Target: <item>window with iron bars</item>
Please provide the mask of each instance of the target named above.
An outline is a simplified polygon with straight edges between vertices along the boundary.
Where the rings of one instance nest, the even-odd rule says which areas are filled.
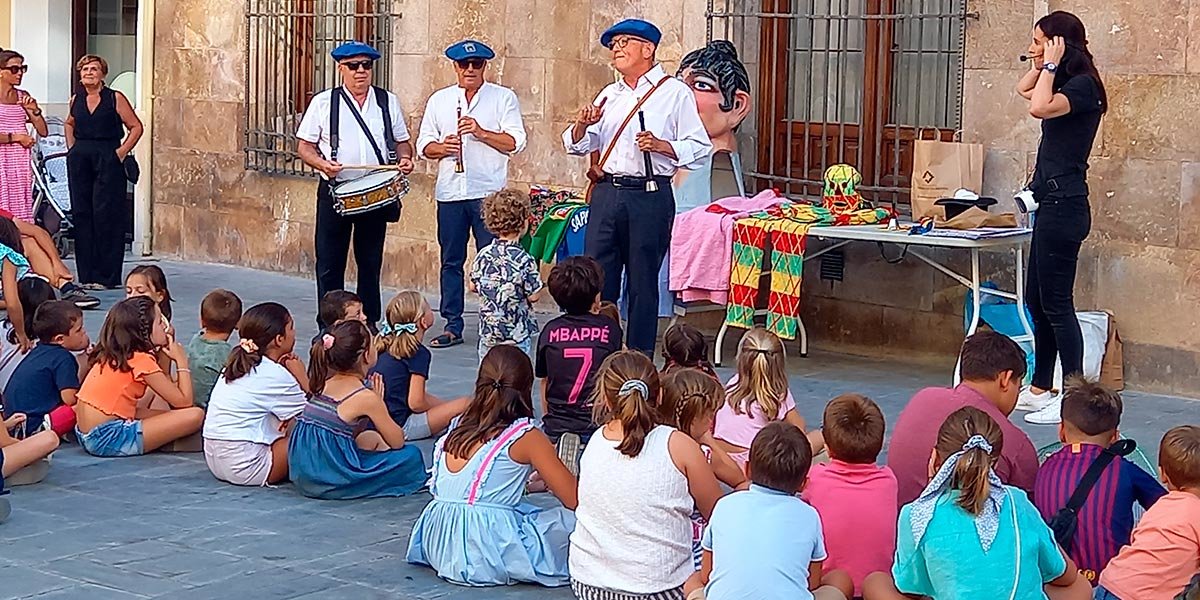
[[[757,84],[754,98],[757,147],[752,150],[755,167],[746,173],[764,187],[775,187],[795,196],[820,196],[825,168],[844,162],[855,167],[864,175],[861,190],[866,198],[894,206],[908,203],[912,166],[912,142],[916,139],[954,140],[960,130],[965,26],[968,14],[965,0],[708,0],[709,37],[734,41]]]
[[[297,152],[296,130],[310,100],[316,93],[339,84],[335,61],[330,56],[331,50],[345,41],[358,40],[374,46],[383,55],[373,69],[374,84],[387,88],[390,77],[390,58],[395,15],[392,11],[392,0],[246,0],[246,42],[245,165],[247,169],[282,175],[314,176],[315,172],[301,161]]]

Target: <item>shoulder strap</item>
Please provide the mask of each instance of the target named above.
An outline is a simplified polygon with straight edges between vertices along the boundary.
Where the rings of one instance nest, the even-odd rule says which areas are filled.
[[[513,423],[494,440],[490,449],[488,449],[474,476],[467,500],[468,504],[475,504],[479,490],[497,456],[508,448],[514,440],[527,431],[535,427],[529,419],[522,419]],[[480,451],[487,447],[486,444]]]
[[[330,117],[330,144],[331,150],[329,158],[331,162],[337,162],[337,157],[339,145],[339,127],[340,121],[339,114],[340,110],[341,88],[336,87],[331,90],[329,117]]]
[[[363,385],[358,388],[342,397],[334,403],[338,405],[365,390],[372,389],[366,385]]]
[[[387,164],[391,164],[395,163],[397,157],[396,152],[397,142],[394,137],[393,124],[390,112],[390,102],[386,91],[382,88],[373,86],[376,96],[377,103],[381,109],[384,125],[384,137],[388,158]]]
[[[360,127],[373,150],[380,165],[392,164],[386,161],[383,154],[376,143],[370,130],[357,109],[351,106],[351,113]],[[345,93],[343,89],[338,87],[336,93],[343,96]]]
[[[607,148],[596,165],[601,169],[615,149],[616,145],[624,131],[634,117],[649,98],[656,91],[671,78],[668,74],[658,81],[637,103],[627,115],[610,142]]]
[[[1136,443],[1132,440],[1119,440],[1109,448],[1103,450],[1096,458],[1085,473],[1069,499],[1065,508],[1077,513],[1085,502],[1092,489],[1107,466],[1118,456],[1126,456],[1136,448]]]

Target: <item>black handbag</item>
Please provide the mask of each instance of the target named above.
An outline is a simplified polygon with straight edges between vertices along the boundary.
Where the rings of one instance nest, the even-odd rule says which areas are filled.
[[[129,183],[136,185],[140,178],[140,167],[132,153],[123,158],[122,165],[125,176]]]
[[[1086,501],[1088,496],[1104,470],[1117,456],[1127,456],[1136,449],[1136,441],[1124,439],[1114,443],[1100,453],[1086,471],[1065,506],[1054,515],[1048,523],[1054,534],[1056,540],[1062,548],[1069,549],[1078,526],[1078,512]]]

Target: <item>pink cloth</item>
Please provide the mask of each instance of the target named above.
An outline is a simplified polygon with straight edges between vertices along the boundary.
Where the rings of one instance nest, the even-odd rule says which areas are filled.
[[[713,434],[716,438],[737,446],[748,449],[757,433],[773,420],[778,421],[784,419],[789,411],[794,410],[796,406],[793,397],[789,389],[774,419],[769,420],[756,403],[752,403],[748,411],[744,411],[740,414],[735,413],[728,401],[718,411],[715,417]],[[731,453],[730,456],[743,467],[748,457],[747,453]],[[727,392],[732,390],[739,378],[735,374],[726,385]]]
[[[1145,599],[1172,598],[1182,590],[1200,569],[1200,497],[1192,493],[1176,490],[1162,497],[1146,512],[1133,531],[1130,544],[1123,547],[1101,574],[1099,584],[1113,594],[1124,599]]]
[[[0,145],[0,208],[12,213],[14,217],[29,222],[33,222],[32,207],[32,175],[30,150],[16,143]],[[20,104],[0,104],[0,133],[27,134],[27,114]],[[25,97],[25,93],[18,90],[18,97]]]
[[[732,231],[735,220],[751,213],[778,205],[787,201],[774,190],[768,189],[752,197],[727,197],[675,216],[669,256],[669,291],[680,293],[685,302],[707,300],[719,304],[727,304],[729,291],[732,250]]]
[[[994,469],[1005,484],[1023,489],[1031,495],[1040,465],[1036,451],[1028,435],[1015,425],[990,401],[967,384],[961,384],[955,388],[927,388],[918,392],[903,410],[894,427],[888,453],[888,466],[893,470],[898,482],[898,504],[905,505],[916,499],[928,484],[930,455],[936,443],[937,433],[942,424],[951,413],[965,406],[972,406],[985,412],[997,422],[1003,433],[1002,454]]]
[[[891,572],[896,544],[898,510],[897,499],[897,480],[890,468],[869,464],[851,464],[834,459],[827,464],[814,464],[801,497],[816,509],[820,516],[828,558],[822,565],[825,572],[837,569],[845,570],[854,581],[856,595],[861,595],[863,579],[872,572]]]

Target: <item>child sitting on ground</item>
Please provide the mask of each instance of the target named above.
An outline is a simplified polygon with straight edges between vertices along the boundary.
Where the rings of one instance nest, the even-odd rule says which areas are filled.
[[[377,373],[366,382],[367,372],[377,361],[370,331],[363,323],[353,319],[333,325],[312,348],[308,376],[310,389],[309,400],[293,427],[288,445],[289,472],[297,490],[305,496],[321,499],[346,499],[405,496],[421,488],[426,479],[422,454],[417,447],[406,443],[403,429],[389,416],[382,376]]]
[[[15,370],[29,354],[21,345],[19,335],[29,339],[34,339],[32,324],[37,308],[46,302],[56,300],[55,292],[49,283],[39,277],[26,277],[17,283],[17,295],[21,310],[22,320],[14,322],[7,318],[0,322],[0,391],[5,390]],[[38,427],[41,423],[34,423]]]
[[[73,353],[86,350],[90,342],[85,330],[82,310],[70,301],[55,300],[41,304],[34,316],[32,330],[39,342],[28,354],[15,371],[5,391],[4,416],[12,416],[16,413],[25,413],[25,430],[31,432],[40,429],[49,429],[61,437],[74,429],[76,419],[74,409],[80,384],[78,363]]]
[[[222,289],[217,289],[207,294],[202,301],[200,309],[200,321],[201,329],[189,342],[186,349],[192,371],[194,391],[193,396],[195,404],[202,408],[207,408],[211,393],[223,369],[232,349],[228,341],[242,316],[242,302],[235,293]]]
[[[662,340],[662,355],[665,361],[660,373],[666,375],[678,369],[696,368],[714,379],[720,379],[707,359],[709,347],[706,340],[701,332],[693,326],[683,323],[678,323],[671,326],[664,332]]]
[[[596,429],[591,401],[594,376],[601,363],[611,354],[620,351],[622,344],[622,332],[618,324],[609,318],[593,312],[598,302],[603,278],[602,268],[593,258],[575,255],[554,265],[549,277],[549,292],[564,313],[549,321],[539,335],[535,373],[542,381],[543,428],[552,442],[559,445],[560,456],[573,474],[578,474],[578,451]]]
[[[168,325],[173,317],[172,310],[173,299],[168,288],[166,275],[158,265],[141,265],[134,267],[126,277],[125,285],[127,297],[142,296],[148,297],[155,301]]]
[[[1066,506],[1082,478],[1096,459],[1120,437],[1118,431],[1123,407],[1120,395],[1100,385],[1078,378],[1067,382],[1063,395],[1059,436],[1065,446],[1047,459],[1038,470],[1033,501],[1048,523]],[[1129,544],[1134,525],[1133,506],[1135,502],[1147,508],[1168,492],[1155,478],[1136,465],[1117,455],[1106,467],[1078,511],[1073,539],[1065,548],[1086,578],[1094,584],[1104,568],[1123,546]]]
[[[736,373],[726,384],[727,402],[717,413],[714,426],[714,437],[718,446],[743,468],[748,461],[750,444],[759,430],[772,421],[784,421],[805,432],[805,419],[800,416],[790,390],[785,367],[785,354],[782,342],[776,335],[761,327],[755,327],[745,334],[739,344]],[[819,430],[808,435],[815,454],[825,447]]]
[[[427,331],[434,323],[433,311],[421,294],[415,291],[402,291],[390,300],[385,311],[385,320],[375,341],[375,348],[379,358],[370,373],[382,375],[386,392],[384,398],[391,418],[404,429],[405,439],[410,441],[430,438],[445,431],[452,420],[464,412],[470,401],[467,397],[449,401],[442,401],[426,390],[430,372],[431,352],[423,343]]]
[[[718,501],[702,540],[703,566],[685,585],[688,600],[732,600],[746,598],[769,600],[844,600],[851,596],[853,585],[844,571],[831,571],[823,575],[822,566],[827,557],[821,522],[816,510],[795,495],[803,488],[813,457],[811,447],[803,431],[786,423],[776,421],[763,427],[754,438],[750,451],[749,473],[751,484],[748,490],[734,493]]]
[[[823,566],[826,572],[836,569],[845,571],[854,583],[855,594],[861,594],[863,581],[869,573],[891,569],[895,547],[898,510],[896,477],[889,468],[875,465],[885,439],[885,419],[878,405],[869,398],[856,394],[844,394],[833,399],[824,409],[823,432],[830,461],[825,464],[814,464],[802,497],[818,511],[825,535],[828,557]]]
[[[20,233],[16,225],[11,219],[0,217],[0,299],[4,304],[9,322],[14,323],[25,323],[32,315],[24,315],[24,308],[19,300],[18,282],[31,274],[30,264],[22,252],[23,247]],[[27,332],[22,328],[14,328],[12,335],[14,344],[19,348],[22,354],[28,352],[33,343]]]
[[[697,510],[707,519],[722,491],[698,444],[686,434],[656,423],[660,394],[659,376],[651,360],[640,352],[628,350],[609,355],[596,374],[593,399],[601,426],[584,449],[581,464],[576,528],[572,534],[569,561],[573,590],[578,598],[681,598],[683,584],[695,571],[691,546],[691,512]]]
[[[437,442],[430,490],[433,498],[414,525],[407,552],[407,562],[434,567],[439,576],[455,584],[475,586],[535,583],[547,586],[568,585],[567,554],[570,533],[574,529],[577,498],[577,482],[558,459],[548,438],[535,425],[532,398],[533,371],[528,356],[513,345],[502,345],[492,349],[483,359],[475,386],[475,398],[453,431]],[[564,507],[544,509],[523,502],[523,486],[532,469],[536,468],[552,493],[562,502]]]
[[[308,381],[302,362],[294,355],[295,337],[294,320],[286,308],[279,304],[268,302],[251,307],[238,323],[240,342],[228,355],[223,374],[214,386],[203,430],[203,447],[207,465],[217,479],[237,485],[260,486],[286,481],[288,474],[288,440],[286,429],[305,406]]]
[[[317,335],[313,338],[312,343],[316,344],[329,327],[344,321],[358,321],[368,325],[361,298],[355,293],[344,290],[332,290],[323,295],[318,306],[318,318],[320,329]]]
[[[928,470],[932,480],[915,501],[902,507],[898,523],[897,549],[891,575],[878,572],[868,576],[863,586],[864,600],[908,600],[913,596],[926,596],[934,600],[987,599],[1019,599],[1082,600],[1091,599],[1091,587],[1054,540],[1053,534],[1022,489],[1002,484],[994,469],[1005,443],[1003,430],[985,411],[968,405],[951,413],[940,426]]]
[[[745,489],[747,479],[741,468],[720,449],[716,448],[711,436],[711,430],[716,412],[725,402],[725,393],[719,382],[698,369],[690,368],[677,368],[663,379],[663,401],[658,411],[658,422],[676,429],[686,434],[698,443],[718,480],[733,489]],[[697,509],[692,511],[693,553],[696,569],[700,569],[701,551],[701,537],[707,523]]]
[[[481,360],[490,348],[502,343],[512,343],[530,354],[533,338],[537,333],[537,324],[532,313],[532,304],[540,298],[543,285],[540,279],[537,261],[521,247],[519,240],[528,227],[530,205],[527,196],[511,190],[503,190],[485,198],[482,208],[482,218],[487,229],[496,237],[491,243],[478,252],[470,270],[470,289],[480,295],[478,354]]]
[[[186,351],[179,343],[169,340],[165,320],[158,305],[151,298],[136,296],[118,302],[109,312],[90,357],[90,369],[78,393],[76,434],[83,449],[94,456],[109,457],[141,455],[198,432],[203,424],[204,410],[193,405],[193,389]],[[171,379],[156,362],[153,353],[162,347],[166,356],[177,364],[178,381]],[[168,404],[170,409],[139,408],[138,403],[148,388]]]
[[[1131,540],[1104,569],[1094,596],[1095,600],[1134,600],[1170,598],[1183,594],[1193,576],[1200,572],[1200,425],[1174,427],[1163,436],[1159,451],[1159,465],[1160,475],[1168,490],[1142,517],[1132,532]]]

